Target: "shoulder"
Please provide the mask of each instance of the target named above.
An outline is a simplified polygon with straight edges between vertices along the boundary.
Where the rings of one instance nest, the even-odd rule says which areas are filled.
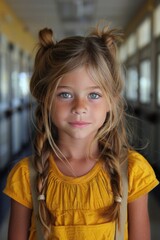
[[[145,194],[152,190],[158,183],[158,181],[156,178],[154,171],[152,167],[146,159],[139,153],[135,151],[130,151],[128,155],[128,178],[129,184],[128,188],[129,192],[128,200],[129,202],[132,201]]]
[[[29,158],[30,157],[26,157],[24,158],[23,158],[15,164],[12,170],[14,169],[18,169],[21,168],[27,170],[28,170]]]
[[[147,160],[146,160],[144,156],[139,153],[135,151],[129,151],[128,158],[128,167],[129,173],[134,172],[144,171],[144,167],[146,170],[146,171],[150,171],[152,172],[153,170],[151,166]]]
[[[23,175],[28,176],[29,174],[29,158],[27,157],[22,159],[14,165],[10,172],[8,176],[8,181],[11,178],[18,178],[22,175],[25,176]]]
[[[4,191],[4,193],[18,202],[27,207],[31,208],[32,206],[31,200],[30,181],[28,162],[29,164],[29,158],[25,158],[16,163],[15,165],[10,172],[7,178],[7,182]]]

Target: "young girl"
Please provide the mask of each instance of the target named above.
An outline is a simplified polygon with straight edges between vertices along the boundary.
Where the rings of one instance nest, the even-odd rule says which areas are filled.
[[[37,202],[42,229],[45,239],[60,240],[113,240],[115,236],[115,224],[121,226],[120,217],[120,210],[123,194],[121,165],[128,160],[128,216],[126,223],[124,240],[150,240],[150,232],[147,202],[147,193],[153,189],[158,183],[154,173],[148,162],[138,153],[131,149],[126,135],[124,105],[122,96],[123,84],[120,65],[117,56],[117,44],[121,39],[121,34],[117,31],[106,26],[104,29],[96,28],[87,37],[76,36],[67,38],[58,42],[54,41],[51,29],[42,29],[39,34],[39,48],[35,60],[34,72],[30,84],[31,93],[37,101],[36,118],[36,134],[34,144],[35,151],[32,158],[37,174],[35,182],[37,193]],[[11,211],[9,227],[9,240],[36,240],[36,235],[35,219],[32,211],[33,207],[30,182],[29,162],[31,158],[25,158],[13,168],[8,178],[4,192],[11,197]]]

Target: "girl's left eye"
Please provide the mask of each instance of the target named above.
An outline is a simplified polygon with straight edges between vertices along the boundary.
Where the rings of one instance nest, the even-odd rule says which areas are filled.
[[[98,93],[92,92],[94,93],[90,93],[89,96],[90,99],[98,99],[102,96]]]

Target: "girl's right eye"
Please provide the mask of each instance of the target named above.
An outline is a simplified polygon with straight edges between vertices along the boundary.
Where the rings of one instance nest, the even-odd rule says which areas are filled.
[[[58,94],[58,97],[66,99],[68,99],[72,98],[72,94],[67,92],[62,92]]]

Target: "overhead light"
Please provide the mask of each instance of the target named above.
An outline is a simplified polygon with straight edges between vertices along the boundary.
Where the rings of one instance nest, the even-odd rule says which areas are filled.
[[[64,21],[74,21],[85,20],[89,20],[93,19],[95,12],[95,0],[57,0],[57,4],[60,18]]]

